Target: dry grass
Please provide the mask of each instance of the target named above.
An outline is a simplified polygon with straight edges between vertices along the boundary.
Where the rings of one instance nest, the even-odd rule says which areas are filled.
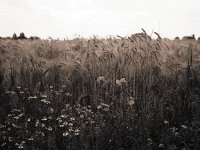
[[[196,149],[200,146],[199,131],[200,127],[199,116],[199,64],[199,53],[200,47],[197,41],[173,41],[161,39],[159,35],[157,40],[152,39],[143,29],[143,33],[134,34],[128,37],[111,37],[107,39],[100,39],[96,37],[89,39],[78,38],[71,40],[60,41],[51,39],[47,40],[0,40],[0,65],[1,117],[3,118],[0,124],[1,138],[0,140],[1,148],[12,149],[20,148],[23,149],[160,149],[177,149],[181,147]]]

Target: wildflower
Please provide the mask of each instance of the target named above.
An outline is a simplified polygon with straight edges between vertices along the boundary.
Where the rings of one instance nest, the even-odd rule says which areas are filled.
[[[15,146],[19,146],[20,144],[19,143],[15,143]]]
[[[163,148],[165,146],[162,144],[163,143],[159,144],[159,148]]]
[[[80,130],[79,129],[75,129],[75,132],[79,132]]]
[[[164,124],[168,124],[169,122],[165,120],[164,123]]]
[[[16,93],[13,91],[10,93],[14,95]]]
[[[80,116],[81,119],[85,117],[84,116],[82,113]]]
[[[50,116],[47,118],[50,120],[54,119]]]
[[[110,107],[108,104],[102,103],[101,102],[101,106],[106,107]]]
[[[15,128],[19,128],[21,127],[16,124],[12,123],[12,126]]]
[[[150,145],[152,144],[152,140],[153,139],[149,138],[147,140]]]
[[[28,100],[38,99],[37,98],[36,96],[29,96]]]
[[[98,104],[97,109],[101,109],[101,105],[99,105]]]
[[[75,132],[74,134],[75,136],[79,135],[79,132]]]
[[[11,137],[8,138],[10,143],[11,142],[13,141],[13,138]]]
[[[14,119],[16,119],[16,120],[20,118],[17,116],[15,116]]]
[[[38,128],[39,122],[38,118],[35,124],[36,128],[37,126]]]
[[[92,120],[90,123],[93,124],[96,122]]]
[[[47,95],[43,95],[40,97],[44,98],[47,98]]]
[[[53,89],[53,86],[50,86],[50,89]]]
[[[174,127],[173,127],[169,129],[172,133],[176,133],[174,132],[178,129]]]
[[[32,141],[35,140],[31,137],[32,138],[28,138],[29,141]]]
[[[188,128],[186,127],[188,126],[182,125],[180,126],[184,129]]]
[[[0,124],[0,129],[5,127],[4,126],[4,125]]]
[[[20,149],[24,149],[24,147],[21,143],[18,147]]]
[[[98,106],[99,108],[103,108],[104,111],[109,111],[110,105],[103,103],[100,104],[101,106],[102,107]]]
[[[97,81],[100,85],[101,82],[105,82],[105,78],[106,77],[102,76],[97,78]]]
[[[63,128],[65,126],[62,124],[58,126],[61,128]]]
[[[17,89],[21,89],[21,87],[19,86],[17,86]]]
[[[176,137],[177,136],[180,134],[177,132],[174,133]]]
[[[74,131],[71,126],[69,129],[69,132],[73,132]]]
[[[133,105],[135,104],[134,98],[133,97],[129,97],[128,100],[128,105],[132,106]]]
[[[67,124],[68,126],[68,122],[66,121],[62,124],[66,126]]]
[[[65,132],[64,131],[63,136],[65,136],[65,137],[69,135],[69,133],[67,132]]]
[[[60,116],[59,118],[58,116],[56,120],[61,120]]]
[[[12,112],[21,112],[21,110],[19,109],[13,109]]]
[[[63,118],[67,118],[67,115],[62,115],[59,117]]]
[[[25,93],[22,91],[20,91],[21,96],[23,94]]]
[[[121,86],[122,85],[120,80],[116,80],[116,84],[120,85]]]
[[[52,127],[48,127],[47,130],[52,131],[54,129]]]
[[[4,134],[7,132],[5,131],[0,132],[3,134]]]
[[[73,126],[73,123],[69,123],[69,126]]]
[[[47,99],[42,99],[41,102],[43,102],[45,104],[50,104],[50,101],[46,100]]]
[[[45,137],[44,136],[46,135],[42,132],[40,132],[41,136]]]
[[[44,117],[40,120],[45,121],[48,119],[45,117]]]
[[[65,107],[66,109],[70,107],[70,104],[66,104]]]
[[[3,143],[2,142],[1,147],[4,147],[6,144],[7,143]]]
[[[88,112],[89,112],[93,111],[90,109],[85,110]]]
[[[29,123],[31,119],[29,118],[27,120]]]
[[[107,112],[109,111],[109,108],[104,108],[103,110]]]
[[[71,121],[75,121],[75,118],[73,117],[70,118]]]
[[[17,116],[20,117],[21,117],[25,114],[22,113]]]
[[[6,94],[10,94],[12,92],[10,91],[6,91]]]
[[[70,93],[65,93],[66,96],[70,96]]]
[[[121,78],[120,80],[116,80],[116,84],[120,86],[124,83],[128,82],[124,79],[126,78]]]
[[[28,88],[24,88],[24,91],[28,91]]]

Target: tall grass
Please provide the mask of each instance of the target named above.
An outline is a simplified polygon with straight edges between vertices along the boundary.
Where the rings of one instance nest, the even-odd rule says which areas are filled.
[[[62,41],[54,40],[0,40],[0,81],[2,90],[1,99],[2,102],[7,103],[6,107],[10,108],[10,112],[1,111],[3,119],[0,126],[2,136],[0,143],[2,148],[13,149],[17,148],[30,149],[160,149],[170,149],[187,148],[195,149],[199,147],[199,128],[200,124],[199,119],[199,65],[198,57],[199,45],[197,42],[179,41],[180,42],[161,39],[154,40],[144,32],[135,34],[127,37],[111,37],[107,39],[100,39],[96,37],[89,39],[77,38],[73,40],[66,40]],[[5,102],[5,98],[10,101]]]

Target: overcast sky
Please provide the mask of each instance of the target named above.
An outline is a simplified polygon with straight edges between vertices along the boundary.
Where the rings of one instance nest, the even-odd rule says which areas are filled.
[[[197,38],[200,34],[200,0],[0,0],[0,36],[10,36],[15,32],[18,34],[23,31],[27,36],[34,35],[45,38],[49,36],[56,38],[62,38],[67,37],[72,38],[75,34],[87,37],[94,35],[104,36],[115,35],[119,35],[123,36],[130,35],[134,33],[141,32],[141,28],[144,28],[150,35],[153,30],[159,33],[164,37],[172,38],[179,36],[195,34]]]

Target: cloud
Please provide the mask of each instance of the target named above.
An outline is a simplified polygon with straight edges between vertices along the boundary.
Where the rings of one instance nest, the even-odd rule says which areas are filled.
[[[89,36],[96,34],[100,36],[113,35],[119,34],[120,35],[129,35],[136,32],[140,32],[140,28],[145,28],[150,35],[152,30],[158,31],[159,27],[159,20],[161,24],[161,33],[165,36],[174,36],[174,34],[185,34],[199,32],[198,29],[200,22],[199,16],[200,10],[200,4],[198,0],[174,0],[169,3],[167,0],[156,0],[150,1],[140,0],[122,0],[124,1],[116,0],[100,0],[102,1],[94,0],[26,0],[2,0],[0,3],[0,20],[1,18],[0,26],[2,29],[0,32],[1,35],[9,35],[15,32],[25,32],[29,35],[33,34],[38,36],[47,37],[50,35],[54,37],[63,37],[67,36],[71,37],[75,34],[80,34],[84,36]]]
[[[84,36],[92,36],[93,34],[97,34],[100,36],[112,35],[121,34],[125,35],[128,34],[131,28],[134,29],[134,25],[138,26],[138,20],[145,21],[149,18],[152,17],[147,14],[147,13],[136,11],[121,13],[115,11],[105,10],[101,8],[92,8],[88,9],[83,9],[76,12],[61,10],[57,10],[53,13],[56,24],[56,29],[58,29],[60,33],[68,34],[69,36],[73,36],[75,34],[80,34]],[[140,25],[139,30],[141,27]],[[62,30],[63,32],[60,31]],[[61,35],[64,36],[63,34]]]

